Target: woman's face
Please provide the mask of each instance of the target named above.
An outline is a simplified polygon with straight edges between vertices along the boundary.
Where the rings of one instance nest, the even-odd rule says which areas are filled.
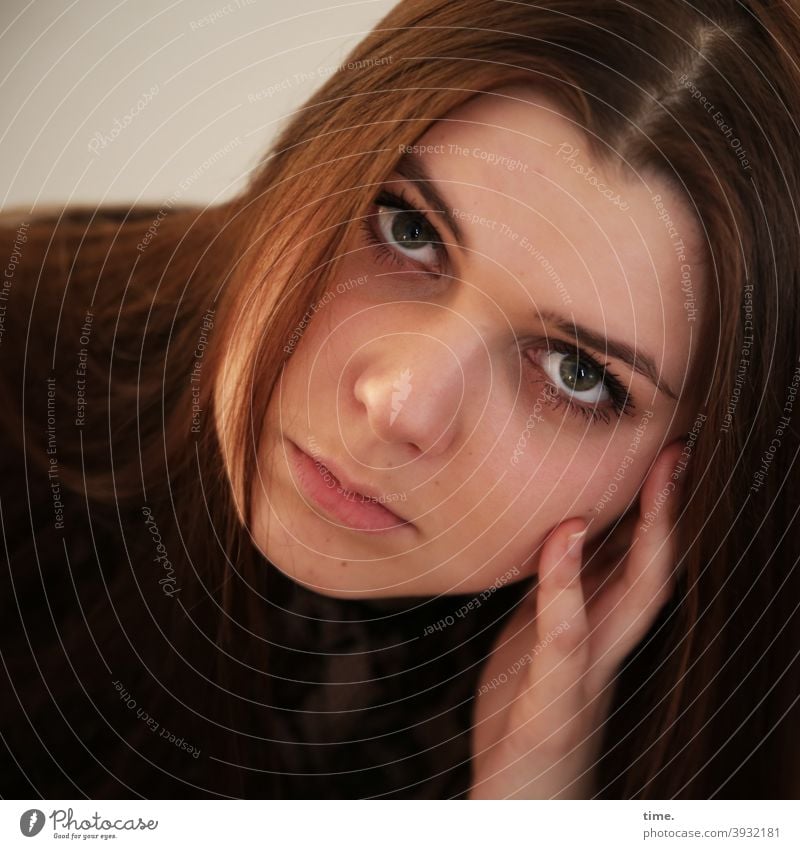
[[[631,173],[592,160],[582,130],[560,114],[554,102],[525,87],[499,89],[514,100],[483,93],[426,131],[379,192],[355,244],[348,245],[341,269],[297,335],[285,341],[292,353],[268,405],[250,525],[256,544],[281,571],[316,592],[348,598],[478,592],[535,574],[540,544],[557,524],[575,515],[588,519],[591,540],[630,508],[651,461],[668,442],[690,429],[695,411],[682,393],[702,322],[699,230],[687,204],[657,176]]]

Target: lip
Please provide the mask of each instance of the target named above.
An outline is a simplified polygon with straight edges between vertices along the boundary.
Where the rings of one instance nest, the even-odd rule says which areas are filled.
[[[352,529],[375,533],[395,531],[402,528],[412,528],[413,524],[402,518],[376,500],[383,497],[379,494],[359,488],[333,468],[330,462],[321,457],[313,458],[291,440],[286,438],[290,461],[304,495],[329,515]]]

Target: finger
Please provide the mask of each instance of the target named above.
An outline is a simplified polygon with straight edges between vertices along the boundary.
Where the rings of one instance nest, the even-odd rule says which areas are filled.
[[[598,592],[603,592],[609,586],[620,578],[624,561],[627,556],[639,522],[639,505],[637,497],[636,504],[617,519],[613,526],[605,529],[592,539],[588,534],[584,549],[583,585],[587,606],[591,606]]]
[[[539,560],[538,582],[536,590],[536,611],[535,644],[529,648],[530,664],[519,697],[514,703],[511,718],[512,728],[526,726],[529,730],[524,738],[526,745],[539,747],[539,751],[562,751],[581,741],[573,739],[577,725],[574,721],[583,706],[582,683],[588,657],[587,624],[581,578],[582,543],[587,529],[584,519],[572,519],[561,524],[545,542]]]
[[[682,440],[670,445],[661,452],[645,481],[640,498],[640,518],[629,561],[625,573],[625,580],[630,587],[637,583],[643,590],[650,590],[649,597],[664,596],[671,589],[675,567],[675,550],[676,546],[675,527],[678,503],[678,488],[673,473],[685,445]]]
[[[672,479],[672,473],[682,450],[682,443],[669,445],[660,453],[641,489],[639,522],[628,554],[624,562],[621,579],[610,588],[602,606],[604,615],[602,622],[598,623],[595,647],[597,653],[597,669],[603,671],[602,677],[607,679],[629,653],[645,636],[656,616],[670,596],[674,588],[676,542],[674,530],[676,483]]]

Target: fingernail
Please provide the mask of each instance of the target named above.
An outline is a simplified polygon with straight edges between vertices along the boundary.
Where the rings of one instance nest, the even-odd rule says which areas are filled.
[[[582,549],[583,541],[587,530],[585,527],[582,531],[571,534],[567,539],[566,554],[573,557],[579,557]]]

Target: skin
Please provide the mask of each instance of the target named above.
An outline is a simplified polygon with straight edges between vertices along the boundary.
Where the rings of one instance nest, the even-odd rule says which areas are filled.
[[[642,489],[639,507],[631,516],[634,531],[627,540],[627,553],[608,575],[588,580],[581,570],[587,526],[578,518],[560,524],[543,545],[536,587],[503,626],[482,669],[473,707],[471,799],[590,799],[599,788],[595,772],[602,746],[603,726],[612,702],[617,674],[623,660],[645,636],[658,613],[675,589],[676,542],[673,530],[680,488],[673,489],[659,508],[655,520],[648,517],[674,473],[683,445],[674,443],[661,452]],[[605,565],[611,565],[616,558],[610,556]],[[602,561],[602,551],[593,555]]]
[[[266,412],[250,526],[255,543],[278,568],[311,590],[334,597],[355,598],[471,593],[537,573],[545,541],[566,521],[581,520],[588,525],[587,547],[620,519],[638,509],[637,495],[660,450],[689,429],[696,413],[692,399],[681,396],[702,322],[702,266],[697,225],[686,202],[658,175],[627,172],[620,162],[602,166],[591,157],[582,130],[561,114],[556,104],[530,88],[508,87],[472,99],[432,126],[418,141],[417,155],[463,231],[464,247],[411,181],[395,179],[385,185],[425,211],[447,252],[442,261],[431,246],[405,251],[394,242],[379,248],[362,235],[343,247],[344,259],[324,305],[316,311],[289,360]],[[680,395],[677,401],[657,389],[651,380],[602,350],[585,348],[616,376],[636,408],[618,418],[600,399],[610,421],[591,421],[570,405],[571,392],[559,378],[560,353],[550,347],[571,337],[544,316],[555,312],[653,357],[657,374]],[[387,504],[414,526],[382,535],[351,530],[304,498],[287,458],[285,438],[338,463],[350,477],[399,498]],[[373,206],[368,214],[382,238],[391,238],[397,212]],[[685,247],[682,259],[652,197],[659,194]],[[681,266],[691,268],[694,318],[689,321],[681,285]],[[403,372],[409,390],[392,422],[392,395]],[[606,194],[584,175],[590,167]]]
[[[477,681],[470,733],[473,798],[589,798],[598,790],[595,769],[620,663],[641,640],[674,590],[677,559],[674,526],[680,501],[678,463],[698,402],[682,391],[693,362],[693,334],[703,332],[703,262],[697,226],[688,206],[657,173],[635,174],[618,162],[593,161],[582,133],[547,98],[528,88],[510,87],[474,98],[426,131],[415,150],[443,201],[432,210],[413,181],[394,173],[385,186],[425,211],[436,232],[381,199],[365,220],[365,235],[345,246],[337,279],[300,338],[267,407],[250,526],[255,543],[278,568],[313,591],[344,598],[472,593],[537,574],[535,585],[500,629]],[[287,456],[287,438],[317,459],[327,458],[358,484],[403,497],[389,504],[414,525],[387,534],[364,533],[341,525],[304,498]],[[575,342],[558,318],[626,344],[641,363],[645,354],[653,362],[649,378],[604,348],[580,346],[601,364],[578,388],[564,383],[579,372],[563,358]],[[616,415],[602,384],[605,366],[634,405],[630,415]],[[461,239],[436,210],[445,207],[457,218]],[[416,241],[397,244],[411,232]]]

